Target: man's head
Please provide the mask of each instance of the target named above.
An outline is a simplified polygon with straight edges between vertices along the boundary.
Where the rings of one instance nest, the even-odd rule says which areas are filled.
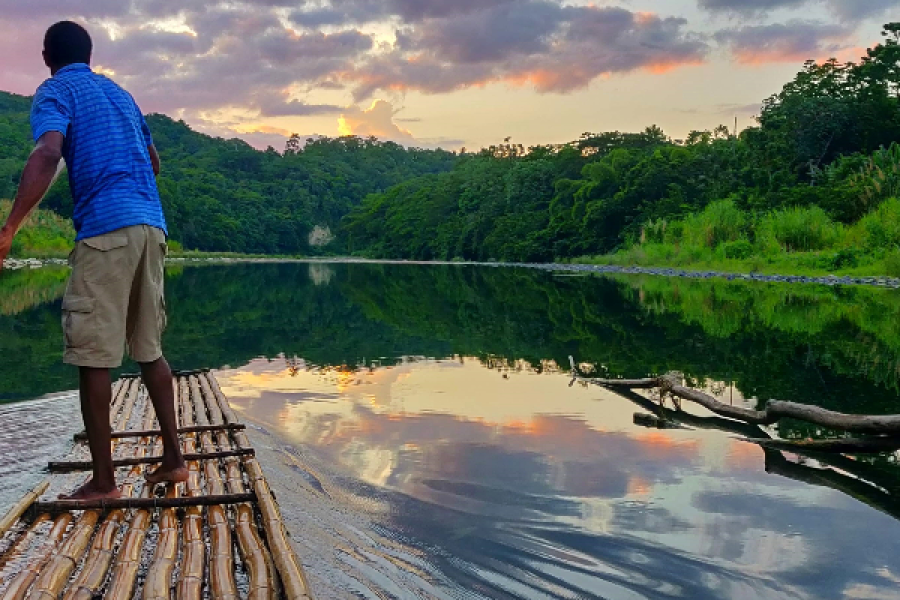
[[[43,55],[45,63],[53,72],[67,65],[75,63],[90,63],[92,48],[92,41],[89,34],[82,26],[70,21],[61,21],[51,26],[45,34]]]

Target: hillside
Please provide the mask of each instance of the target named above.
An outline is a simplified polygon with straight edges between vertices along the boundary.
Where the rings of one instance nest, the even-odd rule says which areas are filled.
[[[760,269],[797,259],[803,269],[832,270],[889,264],[900,275],[900,201],[885,202],[900,193],[900,24],[885,25],[885,40],[858,63],[809,62],[782,91],[763,102],[757,125],[738,133],[723,125],[712,131],[693,131],[685,140],[673,140],[655,125],[638,134],[619,133],[587,134],[570,144],[529,148],[504,144],[461,159],[451,172],[422,176],[370,197],[348,214],[340,235],[353,253],[384,258],[537,261],[572,258],[632,264],[722,264],[735,269]],[[584,258],[619,251],[615,256]]]
[[[355,137],[313,139],[297,152],[258,151],[242,140],[216,138],[193,131],[186,124],[163,115],[149,115],[148,121],[164,167],[158,182],[172,237],[187,248],[208,251],[296,254],[318,251],[309,245],[309,236],[315,227],[335,229],[344,215],[371,193],[379,192],[408,179],[449,170],[458,158],[454,153],[440,150],[407,149],[395,143]],[[13,198],[21,169],[32,145],[28,120],[31,99],[0,91],[0,198]],[[66,217],[71,217],[72,199],[63,176],[41,205]]]

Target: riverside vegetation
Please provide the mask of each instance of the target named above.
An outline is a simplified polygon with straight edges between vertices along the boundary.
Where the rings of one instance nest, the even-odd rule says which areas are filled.
[[[556,260],[654,266],[694,266],[736,271],[900,274],[900,22],[884,26],[884,39],[856,63],[810,62],[781,91],[763,102],[757,124],[740,132],[723,125],[711,131],[692,131],[684,140],[673,140],[655,125],[639,133],[587,133],[572,143],[529,147],[507,143],[474,153],[416,149],[359,137],[289,141],[284,153],[256,151],[244,142],[206,137],[162,115],[148,118],[167,167],[159,185],[174,237],[187,248],[217,252],[304,254],[349,254],[377,258],[548,262]],[[0,197],[11,195],[28,147],[26,97],[0,96]],[[65,182],[57,184],[45,206],[66,217],[72,208]]]

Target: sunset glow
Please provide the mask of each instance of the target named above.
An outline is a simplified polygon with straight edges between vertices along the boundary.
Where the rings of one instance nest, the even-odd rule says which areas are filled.
[[[573,141],[584,131],[633,130],[655,123],[678,139],[694,128],[711,128],[736,116],[721,107],[757,104],[780,88],[806,59],[855,60],[878,35],[892,2],[854,3],[844,0],[731,2],[702,0],[676,0],[662,7],[647,0],[599,4],[577,0],[491,0],[481,3],[448,4],[424,0],[358,4],[336,0],[290,4],[279,2],[192,0],[175,7],[148,1],[118,4],[74,0],[63,8],[10,2],[0,30],[0,48],[9,59],[0,74],[0,89],[30,95],[47,74],[40,57],[42,33],[51,22],[67,17],[84,23],[94,35],[97,70],[126,85],[147,112],[162,112],[184,120],[201,131],[226,137],[240,136],[259,147],[282,147],[289,134],[374,136],[408,145],[478,148],[510,137],[525,145]]]

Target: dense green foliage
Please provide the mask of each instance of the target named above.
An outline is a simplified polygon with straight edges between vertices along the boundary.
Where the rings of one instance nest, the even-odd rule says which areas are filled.
[[[440,150],[407,149],[395,143],[355,137],[309,139],[304,146],[293,140],[283,154],[271,149],[262,153],[241,140],[215,138],[192,131],[186,124],[158,114],[147,117],[164,165],[158,182],[172,237],[188,249],[222,252],[298,254],[318,251],[309,244],[312,231],[335,230],[344,215],[370,193],[382,191],[400,182],[426,174],[447,171],[457,159],[456,154]],[[13,198],[23,164],[32,146],[28,120],[31,99],[0,92],[0,198]],[[70,218],[73,203],[66,178],[61,177],[42,205]]]
[[[36,209],[25,222],[13,242],[11,257],[31,257],[64,256],[71,250],[75,236],[75,232],[70,220],[62,217],[52,211],[41,209]],[[10,201],[0,200],[0,223],[4,222],[11,209],[12,205]]]
[[[638,134],[586,134],[573,144],[529,148],[505,145],[463,157],[451,172],[417,178],[370,197],[346,218],[341,235],[351,251],[373,257],[537,261],[604,253],[646,242],[653,231],[667,234],[671,255],[689,247],[742,255],[765,248],[768,254],[830,249],[837,252],[851,245],[839,223],[855,224],[900,191],[900,24],[886,25],[884,43],[872,48],[859,63],[811,62],[783,90],[765,101],[757,125],[738,134],[721,125],[714,131],[694,131],[684,140],[671,140],[656,126]],[[895,243],[889,235],[876,243],[878,252],[889,252]]]

